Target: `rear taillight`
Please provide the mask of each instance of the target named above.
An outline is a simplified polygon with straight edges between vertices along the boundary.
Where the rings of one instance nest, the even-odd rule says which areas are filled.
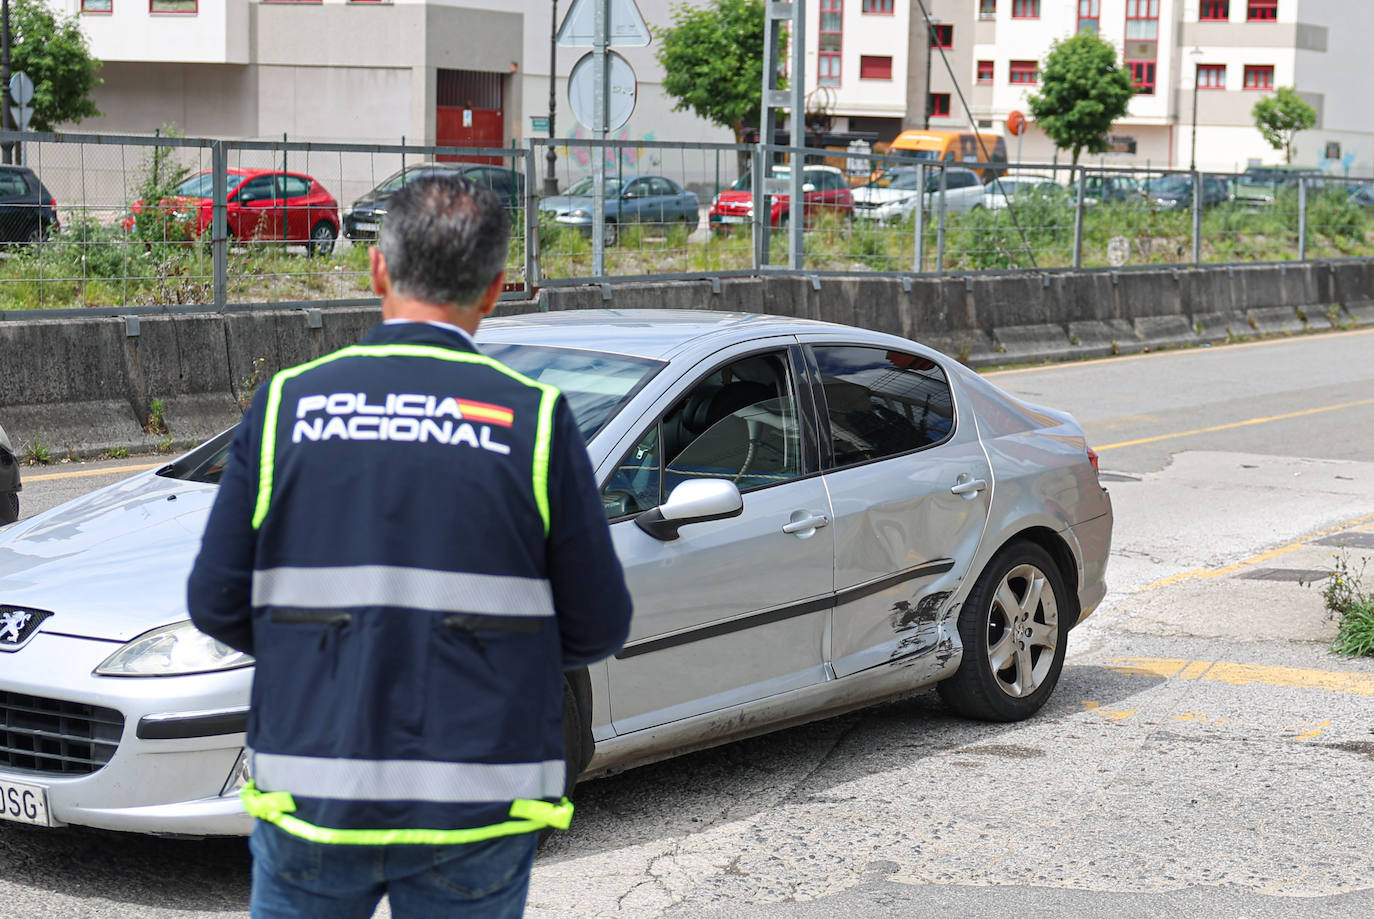
[[[1093,468],[1095,473],[1100,474],[1099,455],[1089,447],[1086,450],[1089,461]]]
[[[57,203],[55,197],[50,197],[49,201],[48,206],[55,209],[57,207]]]

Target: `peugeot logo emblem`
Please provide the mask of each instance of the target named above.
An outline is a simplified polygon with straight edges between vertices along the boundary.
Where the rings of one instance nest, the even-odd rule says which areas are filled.
[[[36,632],[41,622],[53,614],[49,611],[0,605],[0,651],[13,651],[24,645]]]

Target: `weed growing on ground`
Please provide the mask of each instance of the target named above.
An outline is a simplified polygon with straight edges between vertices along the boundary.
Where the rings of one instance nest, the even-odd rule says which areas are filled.
[[[25,460],[31,465],[37,464],[45,465],[53,461],[50,446],[36,438],[29,444]]]
[[[1342,655],[1374,657],[1374,591],[1364,586],[1363,577],[1369,558],[1361,558],[1357,568],[1352,562],[1347,551],[1343,549],[1334,558],[1333,568],[1323,588],[1323,595],[1326,606],[1339,619],[1338,632],[1332,643],[1332,650]]]

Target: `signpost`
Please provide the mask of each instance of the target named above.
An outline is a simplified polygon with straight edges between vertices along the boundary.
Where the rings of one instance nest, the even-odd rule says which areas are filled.
[[[591,46],[593,50],[582,58],[575,66],[569,82],[569,101],[577,120],[590,129],[597,140],[605,141],[609,132],[627,123],[635,105],[637,86],[633,69],[623,57],[609,50],[611,44],[636,47],[647,46],[651,40],[649,30],[634,0],[575,0],[557,34],[557,43],[566,46]],[[593,248],[593,276],[605,275],[605,146],[595,147],[592,242]]]

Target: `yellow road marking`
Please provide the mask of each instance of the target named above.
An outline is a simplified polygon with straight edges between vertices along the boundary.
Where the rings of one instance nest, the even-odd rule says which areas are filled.
[[[1302,740],[1311,739],[1320,735],[1332,725],[1329,719],[1321,722],[1304,724],[1297,728],[1293,728],[1294,733],[1289,735],[1296,739]],[[1299,729],[1306,728],[1306,730]]]
[[[1205,568],[1189,570],[1162,578],[1136,589],[1133,593],[1140,593],[1175,584],[1189,579],[1207,579],[1225,576],[1295,551],[1306,546],[1313,540],[1349,529],[1360,527],[1374,521],[1374,513],[1342,522],[1306,535],[1297,540],[1220,568]]]
[[[1180,659],[1123,658],[1106,661],[1105,665],[1114,672],[1131,675],[1143,675],[1169,679],[1181,679],[1241,686],[1256,684],[1278,687],[1312,689],[1361,696],[1374,696],[1374,673],[1348,673],[1270,665],[1248,664],[1220,661],[1195,661]]]
[[[1080,703],[1083,711],[1094,711],[1106,717],[1112,721],[1122,721],[1133,716],[1137,713],[1137,709],[1117,710],[1103,708],[1100,702],[1092,701],[1084,701]]]
[[[1095,452],[1099,453],[1121,448],[1146,444],[1184,437],[1262,424],[1367,405],[1374,404],[1374,398],[1360,400],[1306,409],[1282,414],[1252,418],[1240,421],[1141,438],[1093,447]]]
[[[77,470],[68,472],[44,474],[35,476],[23,475],[22,482],[26,483],[30,482],[54,480],[93,476],[121,474],[147,470],[160,467],[168,464],[168,459],[156,463],[115,467],[100,469]]]

